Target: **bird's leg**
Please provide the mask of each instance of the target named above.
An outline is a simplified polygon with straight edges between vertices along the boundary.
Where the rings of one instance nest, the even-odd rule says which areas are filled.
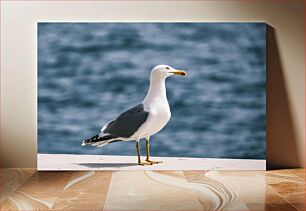
[[[146,139],[146,161],[149,161],[149,156],[150,152],[149,147],[149,139]]]
[[[138,157],[138,165],[143,165],[141,166],[146,165],[152,165],[152,163],[145,161],[147,162],[141,162],[140,151],[140,146],[139,142],[140,141],[136,142],[136,146]]]
[[[150,148],[149,150],[150,145],[149,142],[149,138],[147,138],[146,141],[146,155],[147,153],[146,161],[152,164],[155,164],[162,163],[162,161],[151,161],[149,158],[150,154],[149,156],[150,152]]]

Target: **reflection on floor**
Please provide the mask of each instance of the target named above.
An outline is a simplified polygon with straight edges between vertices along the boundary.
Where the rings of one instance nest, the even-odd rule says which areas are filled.
[[[113,171],[53,172],[38,172],[32,169],[1,169],[1,210],[128,210],[278,210],[305,210],[305,169],[296,169],[269,171]]]

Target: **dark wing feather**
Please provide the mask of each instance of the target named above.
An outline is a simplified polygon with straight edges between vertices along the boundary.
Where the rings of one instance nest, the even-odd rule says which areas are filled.
[[[148,112],[144,111],[144,107],[142,103],[138,105],[133,107],[119,115],[116,119],[109,123],[103,131],[105,133],[111,134],[111,135],[119,137],[128,138],[132,136],[146,120],[148,116]]]

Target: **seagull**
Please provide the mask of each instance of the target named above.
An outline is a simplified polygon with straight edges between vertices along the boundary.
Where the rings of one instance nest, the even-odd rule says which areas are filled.
[[[166,87],[165,82],[168,77],[175,75],[185,76],[188,74],[184,71],[175,69],[167,65],[156,65],[151,71],[149,89],[145,98],[141,103],[121,113],[118,117],[104,125],[101,130],[100,133],[82,142],[82,147],[87,145],[92,146],[101,147],[111,143],[122,141],[136,141],[136,147],[138,158],[138,165],[150,165],[160,163],[163,161],[154,161],[150,160],[150,145],[149,141],[151,136],[157,133],[163,129],[170,119],[171,113],[166,94]],[[140,140],[144,138],[146,139],[146,158],[145,162],[141,162],[140,151]]]

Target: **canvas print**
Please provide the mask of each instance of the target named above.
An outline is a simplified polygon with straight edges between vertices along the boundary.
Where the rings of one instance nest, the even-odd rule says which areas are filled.
[[[42,22],[37,24],[38,30],[38,169],[42,170],[112,169],[144,169],[151,168],[160,169],[190,168],[197,165],[205,169],[205,162],[220,165],[224,162],[235,162],[239,169],[239,163],[266,160],[266,27],[265,23],[48,23]]]

